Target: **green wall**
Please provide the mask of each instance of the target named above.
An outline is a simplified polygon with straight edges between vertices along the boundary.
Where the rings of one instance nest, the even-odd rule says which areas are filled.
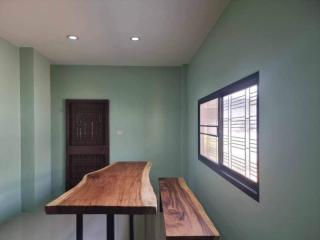
[[[10,44],[6,41],[0,38],[0,118],[0,189],[0,223],[20,212],[21,206],[21,199],[20,195],[21,191],[20,176],[20,172],[21,168],[20,163],[20,89],[19,66],[19,52],[18,48]]]
[[[56,196],[65,190],[65,99],[110,99],[110,161],[150,160],[153,165],[151,176],[154,184],[158,177],[176,175],[180,173],[180,94],[180,68],[126,67],[88,66],[52,66],[51,72],[52,116],[52,163],[53,191]],[[117,135],[117,130],[122,130],[124,135]]]
[[[97,66],[52,66],[51,70],[52,124],[52,159],[53,193],[57,195],[63,192],[65,187],[65,99],[110,99],[110,158],[111,162],[117,161],[150,160],[153,165],[151,173],[151,177],[154,187],[158,187],[157,178],[165,176],[175,176],[181,174],[181,113],[180,109],[183,108],[181,87],[182,81],[181,69],[177,67],[119,67]],[[143,221],[136,216],[137,239],[143,239]],[[158,220],[148,219],[149,229],[154,229]],[[147,239],[153,239],[154,231],[149,231]],[[117,221],[119,226],[125,226],[120,217]],[[123,135],[117,135],[118,130],[123,131]],[[127,231],[119,227],[118,231]]]
[[[50,96],[50,63],[32,48],[19,48],[0,38],[0,124],[1,128],[0,141],[0,223],[4,222],[22,211],[30,210],[51,198],[51,119],[50,115],[51,111]]]
[[[22,210],[27,211],[31,210],[51,197],[51,143],[50,92],[50,63],[32,48],[20,48],[20,79],[21,85],[20,89],[21,97],[21,160]]]
[[[35,200],[34,175],[34,160],[35,156],[34,151],[34,131],[35,127],[34,120],[34,80],[33,73],[34,75],[33,66],[33,48],[20,48],[20,93],[21,115],[21,182],[22,190],[21,194],[22,200],[22,210],[25,211],[34,207]]]
[[[251,240],[320,239],[320,207],[319,175],[320,165],[319,156],[320,116],[319,112],[320,96],[320,2],[315,0],[301,1],[296,0],[284,1],[236,0],[231,2],[222,16],[189,66],[187,86],[188,110],[188,158],[187,165],[189,182],[221,232],[224,240]],[[260,181],[260,203],[256,202],[197,160],[197,100],[202,97],[256,71],[260,71]]]
[[[36,51],[34,51],[34,105],[35,113],[34,111],[35,129],[35,201],[37,205],[47,201],[47,200],[51,198],[52,187],[51,174],[51,106],[50,73],[50,62]]]

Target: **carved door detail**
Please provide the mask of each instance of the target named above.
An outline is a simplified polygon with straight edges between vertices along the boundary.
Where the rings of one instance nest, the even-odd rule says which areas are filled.
[[[88,173],[104,167],[109,164],[109,102],[106,100],[67,100],[66,103],[66,156],[67,165],[66,180],[66,188],[69,189],[73,187],[80,182],[83,176]]]

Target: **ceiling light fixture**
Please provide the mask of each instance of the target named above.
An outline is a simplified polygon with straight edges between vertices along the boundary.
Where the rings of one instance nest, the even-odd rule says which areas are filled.
[[[78,36],[72,35],[67,35],[67,38],[70,40],[77,40],[80,38]]]
[[[134,36],[130,38],[132,39],[130,40],[135,41],[139,41],[140,39],[140,37]]]

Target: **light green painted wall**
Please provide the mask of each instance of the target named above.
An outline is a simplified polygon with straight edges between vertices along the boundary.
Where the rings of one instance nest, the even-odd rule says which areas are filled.
[[[51,108],[50,75],[50,62],[36,51],[34,51],[34,100],[35,140],[35,200],[36,204],[41,204],[51,198],[52,183],[51,178]]]
[[[21,183],[22,189],[21,193],[22,201],[22,210],[26,211],[33,208],[35,203],[34,172],[34,160],[35,156],[34,147],[35,142],[34,137],[34,131],[35,127],[34,120],[34,89],[33,52],[33,48],[20,48],[20,93],[21,115]]]
[[[22,176],[21,180],[22,188],[22,207],[23,211],[27,211],[31,210],[51,197],[51,123],[50,110],[51,106],[50,101],[50,63],[32,48],[20,48],[20,54],[21,102],[21,150],[22,154],[21,161],[21,167]]]
[[[313,0],[304,1],[298,0],[273,0],[269,1],[257,0],[236,0],[231,2],[227,9],[189,66],[187,87],[188,107],[188,172],[189,182],[226,240],[267,240],[320,239],[320,199],[319,176],[320,165],[319,156],[320,116],[319,112],[320,96],[320,2]],[[260,71],[260,179],[261,199],[259,204],[197,160],[197,100],[202,97],[258,70]]]
[[[175,175],[180,174],[180,72],[180,68],[124,67],[90,66],[52,66],[51,72],[52,116],[52,163],[53,191],[56,196],[65,190],[65,99],[110,99],[110,162],[116,161],[137,160],[150,160],[153,165],[151,176],[156,187],[157,177]],[[120,136],[115,132],[122,129],[124,134]]]
[[[20,212],[21,206],[21,199],[20,195],[21,191],[20,176],[20,105],[20,89],[19,66],[19,49],[6,41],[0,38],[0,118],[0,170],[0,223]]]
[[[188,133],[187,124],[187,83],[188,65],[186,64],[182,66],[181,67],[181,72],[180,91],[181,95],[180,102],[180,108],[181,122],[180,127],[181,133],[180,131],[181,157],[181,163],[180,161],[181,167],[181,176],[184,176],[187,180],[187,173],[188,173],[187,169],[188,165],[186,164],[186,160],[188,155],[187,146]]]
[[[152,162],[151,180],[156,190],[158,188],[157,177],[181,175],[181,109],[183,104],[181,100],[182,96],[181,89],[181,71],[179,67],[119,67],[97,66],[51,66],[52,135],[52,160],[53,192],[56,196],[64,191],[65,183],[65,99],[110,99],[110,158],[111,162],[117,161],[148,160]],[[144,240],[144,226],[148,223],[148,229],[155,229],[158,219],[150,218],[145,224],[142,217],[136,217],[136,239]],[[126,218],[116,218],[117,234],[128,232]],[[155,239],[155,232],[148,231],[147,240]],[[124,135],[117,135],[117,130],[122,130]]]

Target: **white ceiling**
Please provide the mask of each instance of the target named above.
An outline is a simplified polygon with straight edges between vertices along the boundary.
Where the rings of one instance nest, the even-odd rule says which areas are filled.
[[[225,0],[0,0],[0,36],[19,46],[32,46],[54,63],[59,64],[117,65],[173,66],[188,63],[199,47],[229,1]],[[81,38],[77,41],[71,41],[66,39],[67,34],[75,34]],[[141,36],[141,40],[137,42],[130,41],[130,37],[135,35]]]

